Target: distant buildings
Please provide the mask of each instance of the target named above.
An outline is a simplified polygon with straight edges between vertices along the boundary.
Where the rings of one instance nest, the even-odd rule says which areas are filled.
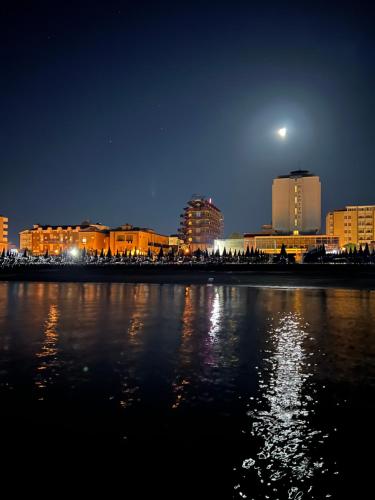
[[[339,237],[341,247],[350,244],[357,245],[375,244],[375,205],[356,206],[350,205],[342,209],[332,211],[327,214],[326,219],[326,231],[327,235],[334,235]]]
[[[147,255],[150,251],[152,254],[159,253],[161,248],[163,249],[163,254],[168,253],[169,249],[169,236],[161,235],[150,229],[136,227],[126,224],[109,231],[109,243],[112,253],[118,253],[122,254],[125,252],[133,254]]]
[[[295,255],[297,260],[301,260],[303,255],[314,248],[324,245],[327,251],[337,251],[340,247],[340,238],[333,232],[327,235],[318,234],[321,226],[321,185],[319,177],[306,170],[296,170],[287,175],[280,176],[273,180],[272,191],[272,225],[264,225],[260,233],[245,233],[242,239],[216,239],[215,247],[221,254],[225,248],[227,252],[235,250],[247,252],[247,248],[270,254],[279,254],[284,244],[287,252]]]
[[[8,218],[4,216],[0,215],[0,252],[6,251],[8,248]]]
[[[180,227],[179,231],[180,237],[189,251],[193,252],[199,249],[204,250],[213,248],[215,239],[219,239],[223,236],[224,222],[222,212],[212,203],[211,199],[207,199],[201,196],[193,196],[188,202],[181,217]]]
[[[162,235],[149,228],[135,227],[128,224],[113,228],[98,223],[94,224],[87,221],[75,226],[65,226],[35,225],[31,228],[20,232],[20,251],[26,250],[35,255],[58,255],[73,249],[84,250],[89,253],[100,252],[139,255],[166,253],[190,253],[199,250],[238,253],[246,252],[247,248],[271,254],[279,253],[284,244],[288,253],[293,253],[298,258],[311,249],[324,245],[327,251],[336,251],[348,244],[354,245],[358,248],[367,244],[375,248],[375,205],[356,206],[352,205],[328,213],[326,217],[326,234],[319,234],[321,222],[321,185],[319,177],[306,170],[296,170],[287,175],[282,175],[273,180],[272,191],[272,225],[264,225],[259,233],[232,234],[229,238],[223,239],[224,218],[220,209],[213,204],[212,200],[198,195],[193,195],[181,215],[179,233],[170,236]],[[0,252],[9,249],[8,236],[8,219],[0,215]]]
[[[272,191],[272,227],[276,232],[286,234],[314,234],[319,233],[321,226],[321,185],[319,177],[306,170],[296,170],[287,175],[282,175],[273,180]]]
[[[20,251],[26,250],[35,255],[58,255],[73,249],[84,250],[89,253],[100,252],[102,251],[106,253],[111,249],[112,254],[122,253],[145,255],[150,252],[159,253],[161,246],[166,254],[169,249],[169,237],[155,233],[152,229],[134,227],[128,224],[112,229],[101,224],[93,224],[84,221],[81,225],[71,226],[65,226],[35,225],[31,228],[20,232]]]

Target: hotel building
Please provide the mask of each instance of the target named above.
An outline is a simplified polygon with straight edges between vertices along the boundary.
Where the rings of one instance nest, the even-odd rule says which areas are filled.
[[[352,244],[358,246],[363,246],[367,244],[371,245],[375,245],[375,205],[366,205],[360,206],[348,205],[345,208],[328,212],[326,219],[326,231],[327,235],[339,236],[341,248],[348,244]]]
[[[273,180],[272,191],[272,227],[276,232],[286,234],[318,234],[321,228],[321,185],[319,177],[305,170],[296,170],[287,175],[282,175]]]
[[[0,215],[0,250],[1,254],[5,249],[5,252],[8,248],[8,218],[4,216]]]
[[[150,229],[146,228],[134,227],[128,223],[117,228],[110,230],[109,245],[112,253],[118,253],[122,254],[125,252],[133,254],[147,255],[149,250],[154,254],[158,254],[160,252],[160,248],[163,248],[164,254],[168,252],[170,247],[169,242],[169,236],[161,235]]]
[[[112,229],[101,224],[93,224],[85,222],[80,225],[74,226],[64,226],[34,225],[32,229],[27,229],[20,232],[20,247],[21,251],[27,250],[34,255],[43,255],[47,252],[51,255],[58,255],[71,249],[76,248],[81,250],[85,249],[87,253],[101,252],[103,250],[106,254],[110,248],[113,254],[127,252],[133,254],[146,255],[149,250],[154,254],[159,253],[162,246],[164,253],[168,252],[170,247],[169,240],[169,236],[161,235],[150,229],[135,227],[128,224]]]
[[[34,255],[43,255],[46,253],[57,255],[67,251],[72,248],[86,249],[86,251],[91,252],[105,250],[108,248],[109,228],[101,224],[92,224],[88,222],[84,222],[80,225],[72,226],[67,225],[55,226],[34,224],[33,228],[24,230],[20,232],[20,251],[27,250]]]
[[[186,248],[191,252],[198,250],[212,249],[214,245],[214,240],[222,238],[224,226],[224,221],[222,213],[212,202],[211,198],[207,199],[201,196],[193,196],[188,202],[181,217],[179,233],[181,238],[184,242]]]

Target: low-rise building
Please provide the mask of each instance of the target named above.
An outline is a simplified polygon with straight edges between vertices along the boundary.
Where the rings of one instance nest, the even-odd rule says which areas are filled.
[[[8,248],[8,218],[2,215],[0,215],[0,250],[1,254],[5,249],[5,252]]]
[[[297,260],[301,259],[303,254],[313,249],[324,245],[327,252],[332,252],[340,250],[340,240],[338,236],[324,235],[267,235],[246,233],[244,236],[245,247],[253,248],[268,254],[276,254],[280,253],[282,246],[285,245],[287,254],[288,253],[296,255]]]
[[[89,222],[84,222],[80,225],[64,225],[56,226],[35,224],[33,228],[24,230],[20,232],[20,251],[28,251],[34,255],[43,255],[47,253],[51,255],[58,255],[68,251],[73,248],[81,249],[85,248],[87,252],[91,252],[105,250],[108,248],[108,240],[109,238],[108,227],[101,224],[92,224]]]
[[[159,234],[151,229],[146,228],[134,227],[128,223],[119,227],[110,230],[110,235],[109,246],[112,253],[118,253],[122,254],[125,252],[133,254],[145,255],[150,252],[157,255],[162,247],[164,254],[168,252],[170,247],[169,242],[169,236]]]
[[[327,235],[336,236],[340,237],[340,243],[341,247],[350,244],[356,245],[357,247],[367,245],[365,244],[374,245],[375,241],[375,205],[367,205],[359,206],[349,205],[344,208],[328,212],[326,219],[326,231]]]
[[[230,238],[222,239],[218,239],[214,240],[214,251],[217,252],[218,250],[221,256],[224,251],[224,248],[227,253],[231,252],[232,254],[241,252],[241,253],[245,250],[244,243],[244,236],[237,233],[233,234],[228,237]]]

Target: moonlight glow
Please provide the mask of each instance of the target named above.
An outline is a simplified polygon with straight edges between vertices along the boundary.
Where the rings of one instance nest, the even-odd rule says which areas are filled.
[[[285,127],[278,129],[277,133],[280,138],[285,139],[287,135],[287,128]]]

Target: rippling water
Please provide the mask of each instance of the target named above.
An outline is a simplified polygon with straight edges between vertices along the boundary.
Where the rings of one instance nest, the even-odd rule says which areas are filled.
[[[154,491],[179,499],[189,490],[189,498],[288,499],[353,498],[371,484],[371,462],[366,459],[367,451],[372,453],[375,385],[375,292],[326,289],[283,289],[218,286],[100,284],[0,283],[0,436],[5,453],[15,449],[24,457],[46,452],[52,460],[68,449],[73,455],[94,457],[100,463],[110,462],[115,455],[127,480],[155,478]]]

